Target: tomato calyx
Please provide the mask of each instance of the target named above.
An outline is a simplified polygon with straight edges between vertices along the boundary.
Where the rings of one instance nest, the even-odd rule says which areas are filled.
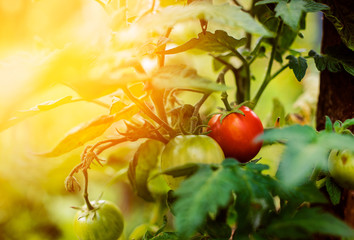
[[[221,112],[215,113],[210,114],[210,116],[217,114],[220,114],[220,123],[222,123],[223,119],[229,115],[235,113],[241,114],[241,115],[245,116],[245,114],[240,108],[244,106],[246,106],[252,109],[252,105],[253,106],[255,105],[253,103],[249,101],[246,101],[239,104],[231,104],[234,106],[228,110],[223,108],[219,108]]]

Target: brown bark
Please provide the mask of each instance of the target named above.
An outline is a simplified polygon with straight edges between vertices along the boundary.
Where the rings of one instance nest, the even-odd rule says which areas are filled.
[[[317,109],[317,129],[320,130],[325,128],[325,116],[328,116],[332,121],[339,120],[343,121],[354,117],[354,77],[345,71],[333,73],[326,70],[320,73],[320,91]],[[331,206],[336,215],[340,217],[354,228],[354,191],[345,189],[344,188],[341,203],[337,206]],[[324,52],[328,47],[341,45],[345,47],[337,31],[331,22],[324,18],[323,25],[323,31],[321,51]],[[319,239],[332,239],[334,238],[322,237]],[[341,1],[343,5],[346,2]],[[349,130],[353,131],[353,127]]]
[[[325,116],[329,116],[332,121],[339,120],[343,121],[354,117],[354,77],[345,71],[333,73],[326,70],[321,72],[320,79],[320,91],[317,108],[317,129],[319,130],[324,129],[325,123]],[[343,44],[334,26],[324,17],[323,26],[322,53],[327,47],[336,46]]]

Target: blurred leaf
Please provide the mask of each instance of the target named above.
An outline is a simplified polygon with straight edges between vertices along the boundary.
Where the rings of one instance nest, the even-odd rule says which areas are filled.
[[[131,184],[133,188],[137,193],[137,195],[141,197],[147,201],[153,201],[154,199],[150,192],[148,188],[148,181],[151,171],[155,169],[158,163],[159,156],[164,146],[162,142],[155,140],[149,139],[140,145],[134,156],[133,160],[129,164],[128,176]]]
[[[102,135],[113,123],[122,119],[127,119],[138,113],[140,109],[134,104],[132,104],[122,109],[122,110],[117,113],[113,115],[102,115],[88,122],[79,125],[70,130],[62,140],[49,152],[43,153],[38,155],[45,157],[56,157],[71,151]]]
[[[221,167],[214,171],[208,166],[202,166],[194,175],[182,182],[181,187],[174,192],[178,198],[174,205],[174,209],[176,216],[176,228],[178,233],[182,239],[186,239],[192,235],[200,226],[204,224],[204,220],[209,213],[216,213],[219,207],[225,207],[228,202],[229,202],[234,184],[237,180],[230,169]],[[218,196],[211,199],[210,196]]]
[[[298,29],[302,12],[305,8],[305,4],[306,3],[301,0],[293,0],[288,3],[287,1],[281,0],[277,5],[275,9],[276,13],[276,17],[280,16],[284,22],[285,23],[291,27],[292,29],[296,31]]]
[[[85,144],[87,142],[96,138],[102,135],[111,125],[115,121],[115,117],[112,115],[102,115],[86,123],[84,123],[70,130],[54,149],[49,152],[43,153],[38,155],[45,157],[57,157]]]
[[[213,33],[207,31],[204,33],[199,33],[198,38],[194,38],[183,44],[175,48],[171,49],[165,51],[164,54],[174,54],[182,52],[194,48],[210,52],[217,52],[221,53],[229,51],[233,51],[241,46],[246,44],[246,38],[236,39],[230,36],[224,31],[220,30],[217,30]]]
[[[332,215],[318,208],[306,208],[304,207],[299,209],[295,215],[291,218],[287,215],[282,215],[275,218],[266,229],[265,233],[283,239],[297,239],[307,237],[315,233],[346,237],[354,237],[354,231],[347,225],[343,222]]]
[[[331,201],[333,205],[336,205],[340,203],[341,193],[341,188],[335,183],[331,177],[327,177],[326,182],[326,189],[330,198]]]
[[[68,86],[78,93],[81,97],[88,99],[93,99],[104,96],[115,91],[120,87],[124,86],[129,83],[146,80],[147,76],[136,71],[133,66],[125,64],[122,60],[117,60],[115,59],[126,58],[126,53],[119,53],[113,54],[110,49],[103,48],[74,45],[68,45],[48,61],[48,67],[44,70],[42,72],[40,77],[44,80],[50,79],[53,83],[61,83]]]
[[[31,109],[19,111],[15,112],[15,116],[6,121],[2,123],[1,124],[0,131],[2,131],[24,120],[29,117],[31,117],[42,112],[50,110],[68,103],[72,103],[77,101],[72,99],[71,95],[57,100],[52,101],[48,101],[37,105],[37,106],[31,108]]]
[[[206,79],[198,75],[195,69],[190,68],[184,65],[167,65],[157,70],[152,76],[152,83],[155,88],[160,89],[185,88],[190,88],[208,92],[211,91],[224,91],[228,89],[226,86]]]
[[[271,36],[272,34],[266,30],[263,26],[256,21],[247,13],[241,10],[241,8],[236,6],[227,4],[221,5],[214,5],[204,2],[196,2],[186,6],[170,6],[163,9],[159,12],[157,14],[144,16],[138,24],[143,28],[169,27],[177,23],[184,21],[198,19],[203,19],[207,21],[210,21],[231,27],[242,27],[246,32],[267,36]]]
[[[296,125],[293,125],[282,128],[272,129],[268,131],[265,132],[263,136],[259,137],[261,139],[272,142],[281,141],[288,141],[292,143],[296,143],[297,142],[306,144],[311,142],[315,140],[316,138],[316,132],[312,127],[305,125],[306,126]]]
[[[306,59],[302,57],[299,57],[297,58],[291,55],[287,56],[287,58],[288,60],[289,58],[289,68],[292,69],[298,81],[301,81],[305,75],[307,68],[308,67]]]
[[[329,150],[334,149],[342,150],[347,149],[354,152],[354,137],[351,135],[345,135],[332,132],[323,131],[318,133],[312,128],[308,126],[293,125],[285,128],[267,130],[261,138],[267,141],[285,141],[286,146],[277,173],[277,177],[287,186],[299,185],[309,180],[312,171],[316,168],[324,170],[326,169]]]

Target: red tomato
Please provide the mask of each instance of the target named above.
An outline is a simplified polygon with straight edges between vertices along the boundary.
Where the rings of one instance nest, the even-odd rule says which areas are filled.
[[[208,124],[211,131],[209,134],[209,136],[216,140],[224,151],[225,157],[231,157],[236,159],[241,162],[247,162],[256,156],[262,146],[262,142],[256,142],[255,139],[258,135],[262,134],[264,130],[261,122],[259,118],[252,110],[245,106],[241,106],[240,109],[245,115],[238,113],[232,113],[228,115],[220,123],[221,114],[216,114],[210,119]]]

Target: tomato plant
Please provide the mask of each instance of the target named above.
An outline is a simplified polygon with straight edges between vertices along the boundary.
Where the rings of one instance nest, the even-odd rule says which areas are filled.
[[[331,19],[342,20],[331,15],[336,12],[327,5],[313,0],[289,0],[217,1],[201,0],[150,1],[146,0],[118,1],[96,1],[99,14],[103,16],[104,26],[94,41],[66,44],[63,48],[46,50],[33,74],[38,82],[52,80],[45,87],[33,90],[33,94],[60,84],[70,88],[71,95],[39,104],[25,111],[9,111],[9,116],[1,119],[0,129],[4,130],[34,115],[78,102],[100,108],[96,117],[74,128],[65,135],[53,149],[37,156],[50,158],[60,157],[82,147],[81,155],[65,181],[66,189],[74,194],[81,190],[81,180],[75,175],[83,173],[83,199],[86,203],[75,218],[74,229],[79,239],[126,239],[128,235],[146,240],[161,239],[228,240],[233,239],[310,239],[319,234],[354,238],[354,231],[342,221],[324,210],[323,205],[328,204],[325,192],[331,199],[340,199],[343,188],[352,188],[351,157],[330,158],[330,175],[328,171],[328,153],[334,149],[353,152],[354,138],[349,129],[354,125],[354,119],[333,123],[328,119],[324,130],[315,130],[313,123],[315,107],[311,100],[315,94],[298,83],[305,79],[309,61],[313,59],[318,71],[354,73],[353,56],[342,58],[332,51],[321,54],[299,50],[306,26],[306,17],[312,12],[324,12]],[[111,179],[102,188],[107,189],[112,184],[123,191],[111,192],[111,197],[122,198],[127,214],[134,215],[133,206],[138,209],[139,223],[128,221],[129,228],[123,233],[124,220],[118,208],[107,201],[89,202],[89,187],[100,185],[90,183],[99,179],[88,177],[95,164],[108,168],[99,173]],[[269,98],[261,97],[275,78],[292,79],[282,74],[294,74],[293,86],[304,89],[293,114],[278,98],[273,100],[273,108],[268,119],[260,114]],[[263,161],[261,148],[272,144],[284,144],[283,153],[278,159],[271,158],[268,162]],[[120,149],[121,144],[129,142],[137,144],[130,151],[133,157],[127,160]],[[285,84],[273,89],[274,97],[291,90]],[[349,31],[338,30],[352,50]],[[118,163],[113,167],[105,154],[115,154]],[[269,174],[265,171],[271,167],[276,174]],[[338,182],[339,186],[331,182],[332,177]],[[21,100],[27,103],[27,94]],[[208,122],[211,111],[215,113]],[[258,153],[259,159],[251,161]],[[343,26],[336,21],[334,26]]]
[[[209,121],[208,124],[211,132],[208,135],[216,140],[224,151],[226,157],[234,158],[242,162],[247,162],[257,155],[262,146],[262,141],[256,141],[257,136],[263,135],[263,126],[259,118],[252,110],[245,106],[241,106],[239,109],[242,113],[235,112],[228,114],[222,119],[223,115],[219,114],[214,115]]]
[[[120,210],[116,205],[108,201],[100,200],[98,201],[91,202],[92,206],[92,209],[88,209],[88,206],[84,206],[79,210],[75,216],[74,225],[74,230],[77,236],[81,240],[94,240],[98,239],[107,240],[118,239],[123,232],[124,226],[124,219]]]
[[[203,135],[179,135],[168,142],[163,151],[161,157],[161,169],[164,171],[176,167],[182,166],[186,164],[197,163],[201,163],[208,164],[213,163],[220,164],[224,159],[224,155],[222,150],[218,144],[211,138],[207,136]],[[166,176],[166,180],[168,184],[172,189],[176,189],[179,185],[183,177],[179,177],[175,178],[170,176]]]

